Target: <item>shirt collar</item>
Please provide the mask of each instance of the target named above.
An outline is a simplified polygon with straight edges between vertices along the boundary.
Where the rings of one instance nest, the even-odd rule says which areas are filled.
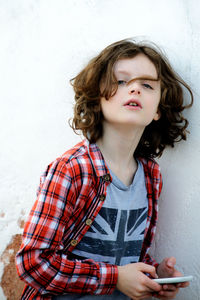
[[[97,176],[99,177],[104,176],[108,174],[112,181],[112,177],[106,164],[102,154],[98,146],[94,143],[90,144],[88,140],[86,139],[85,138],[84,143],[88,151],[88,153]],[[149,160],[139,157],[138,160],[142,162],[144,168],[146,180],[148,176],[150,178],[148,179],[153,179],[155,185],[157,186],[160,181],[160,169],[158,164],[153,160]]]
[[[89,143],[88,139],[87,141],[86,139],[84,142],[88,150],[89,156],[92,162],[92,164],[96,173],[98,177],[105,176],[103,175],[110,174],[109,170],[106,164],[102,154],[98,146],[94,143]]]

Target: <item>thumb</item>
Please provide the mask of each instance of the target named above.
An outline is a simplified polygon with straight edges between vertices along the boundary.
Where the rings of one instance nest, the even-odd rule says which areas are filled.
[[[171,257],[167,259],[166,262],[166,266],[170,269],[174,269],[174,267],[176,263],[176,258],[175,257]]]
[[[166,272],[168,275],[166,276],[172,276],[174,272],[175,267],[174,269],[176,263],[176,259],[173,257],[171,257],[167,259],[166,260],[165,264],[166,268]]]

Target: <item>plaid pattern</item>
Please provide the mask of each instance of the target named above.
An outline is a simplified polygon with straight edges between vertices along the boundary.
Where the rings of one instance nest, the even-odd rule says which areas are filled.
[[[17,270],[20,278],[26,282],[22,297],[21,299],[51,299],[52,295],[71,293],[108,294],[112,293],[116,286],[118,273],[117,266],[93,261],[92,259],[81,260],[70,259],[70,254],[74,248],[80,241],[97,215],[103,204],[103,201],[106,195],[106,189],[112,179],[98,147],[94,144],[89,144],[85,139],[48,166],[45,172],[41,177],[36,201],[30,213],[24,229],[22,245],[16,257]],[[140,260],[141,261],[157,266],[156,262],[149,257],[148,251],[155,233],[155,228],[157,219],[158,205],[158,199],[161,191],[162,183],[161,176],[158,164],[151,160],[140,159],[144,166],[149,205],[147,223]]]

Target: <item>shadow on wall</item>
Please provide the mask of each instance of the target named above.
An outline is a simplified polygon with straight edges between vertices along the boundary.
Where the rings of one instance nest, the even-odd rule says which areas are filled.
[[[21,296],[24,285],[24,284],[19,278],[17,274],[15,263],[15,258],[17,250],[18,251],[21,244],[22,238],[21,234],[17,234],[13,236],[11,241],[4,251],[1,257],[0,256],[0,261],[4,263],[4,268],[2,278],[0,283],[5,296],[7,300],[19,300]]]

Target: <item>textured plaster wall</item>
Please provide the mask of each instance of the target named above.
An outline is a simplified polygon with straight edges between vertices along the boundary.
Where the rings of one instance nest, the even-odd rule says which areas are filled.
[[[160,45],[166,52],[173,66],[192,87],[195,95],[195,102],[193,108],[185,114],[190,120],[190,134],[187,143],[181,143],[174,149],[169,149],[160,160],[164,181],[164,188],[160,203],[160,215],[157,233],[152,253],[159,260],[166,256],[173,255],[177,258],[177,267],[186,274],[193,274],[195,278],[190,287],[179,294],[176,299],[187,300],[200,299],[199,253],[200,249],[199,220],[200,202],[199,198],[200,190],[199,168],[200,162],[200,104],[199,100],[200,64],[200,24],[199,20],[200,2],[193,0],[142,0],[138,1],[130,0],[13,0],[0,0],[0,99],[1,103],[0,116],[1,129],[0,134],[0,230],[1,234],[0,253],[0,299],[18,300],[23,284],[17,279],[14,263],[15,254],[20,244],[24,221],[35,199],[35,194],[40,175],[48,163],[79,140],[68,126],[67,120],[72,114],[73,94],[69,82],[91,57],[108,44],[125,37],[138,36],[152,40]]]

